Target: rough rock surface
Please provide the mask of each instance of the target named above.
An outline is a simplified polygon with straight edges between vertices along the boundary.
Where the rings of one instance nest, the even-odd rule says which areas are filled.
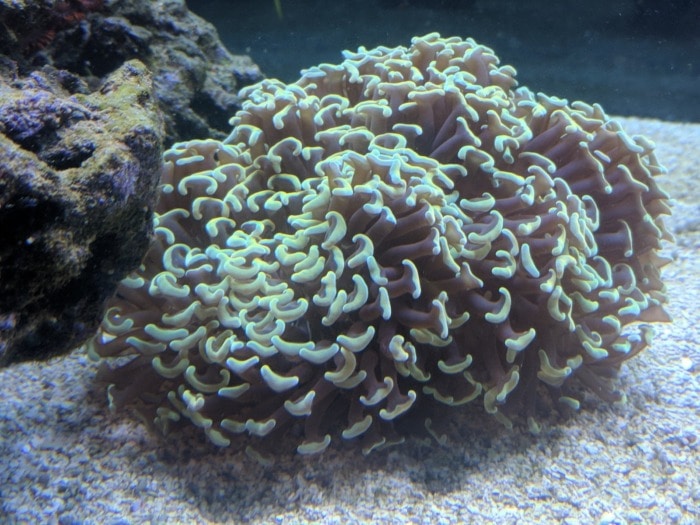
[[[64,353],[92,334],[100,318],[101,304],[113,291],[118,281],[138,264],[149,241],[152,209],[161,167],[163,124],[154,94],[151,76],[141,62],[129,61],[107,78],[100,89],[89,95],[87,86],[76,76],[47,67],[22,78],[5,62],[0,78],[0,365]]]
[[[111,295],[118,281],[139,263],[148,243],[154,192],[160,172],[162,144],[195,137],[223,138],[231,131],[227,120],[238,108],[237,88],[260,79],[259,68],[246,56],[233,56],[223,47],[213,26],[189,12],[183,0],[144,2],[136,0],[31,0],[0,3],[0,299],[0,365],[64,353],[92,333],[100,316],[102,300]]]
[[[145,63],[152,72],[158,101],[165,115],[166,142],[172,142],[199,137],[224,138],[230,130],[228,119],[239,107],[238,89],[261,79],[261,72],[248,56],[232,56],[221,43],[214,27],[188,10],[183,0],[167,0],[156,2],[144,2],[140,0],[34,0],[26,2],[0,2],[0,51],[18,63],[21,72],[26,73],[47,64],[76,74],[95,85],[127,60],[138,59]]]

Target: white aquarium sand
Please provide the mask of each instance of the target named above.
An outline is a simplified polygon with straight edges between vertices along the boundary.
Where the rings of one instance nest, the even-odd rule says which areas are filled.
[[[568,420],[551,416],[540,436],[532,437],[525,429],[506,430],[473,407],[448,419],[442,426],[449,439],[443,446],[421,434],[411,438],[404,445],[364,458],[358,448],[342,444],[317,457],[279,456],[271,466],[263,466],[244,454],[212,448],[196,437],[179,436],[167,442],[152,435],[129,413],[109,414],[103,394],[91,387],[96,368],[81,350],[46,363],[27,363],[0,371],[0,523],[116,524],[301,523],[499,523],[631,524],[700,523],[700,174],[700,126],[622,118],[629,134],[643,133],[657,142],[658,156],[671,172],[660,181],[674,199],[674,216],[667,220],[677,242],[665,250],[675,261],[664,269],[673,324],[657,325],[654,347],[624,365],[618,385],[627,395],[627,403],[613,406],[587,397],[580,412]]]

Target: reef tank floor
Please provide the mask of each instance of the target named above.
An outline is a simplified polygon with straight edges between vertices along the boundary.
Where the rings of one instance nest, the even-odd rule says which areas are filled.
[[[536,438],[520,427],[510,432],[476,409],[460,412],[439,430],[448,436],[442,443],[421,435],[411,436],[404,445],[364,457],[358,447],[335,443],[319,456],[283,455],[267,466],[241,452],[218,449],[186,432],[166,442],[147,433],[141,423],[123,413],[109,414],[102,392],[93,387],[97,366],[89,361],[83,348],[46,363],[27,363],[0,370],[3,389],[0,414],[0,523],[114,524],[119,523],[470,523],[698,523],[700,519],[700,417],[700,318],[696,309],[700,288],[700,208],[696,197],[700,184],[694,153],[700,150],[700,125],[622,118],[621,122],[628,134],[643,134],[656,142],[658,155],[671,173],[658,179],[674,200],[674,215],[665,220],[677,243],[663,251],[674,261],[663,269],[673,323],[656,325],[653,347],[625,364],[617,385],[627,394],[627,403],[612,405],[586,396],[581,412],[567,420],[552,418]]]

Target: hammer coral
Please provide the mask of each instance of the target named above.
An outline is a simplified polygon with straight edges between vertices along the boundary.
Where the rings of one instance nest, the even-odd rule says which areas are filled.
[[[664,287],[660,279],[660,241],[669,237],[659,217],[668,213],[667,196],[653,180],[662,170],[647,139],[627,135],[599,106],[566,101],[516,87],[515,70],[475,41],[429,35],[413,39],[411,46],[346,52],[343,63],[310,68],[292,85],[269,79],[244,91],[247,102],[232,120],[233,132],[224,142],[205,140],[177,144],[167,152],[155,225],[156,237],[140,268],[123,281],[90,348],[101,357],[132,356],[132,360],[106,373],[111,404],[134,406],[163,432],[189,419],[217,445],[226,446],[243,435],[297,438],[299,454],[321,452],[336,437],[360,440],[364,453],[399,440],[393,421],[409,416],[418,397],[456,406],[480,399],[486,411],[510,426],[513,410],[522,408],[531,430],[537,431],[534,404],[547,390],[555,401],[577,407],[572,387],[578,383],[610,401],[617,398],[610,381],[623,362],[649,345],[650,328],[632,323],[666,320]]]

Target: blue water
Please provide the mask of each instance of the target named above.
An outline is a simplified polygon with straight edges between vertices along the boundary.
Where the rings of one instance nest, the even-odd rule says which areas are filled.
[[[583,3],[573,0],[520,2],[513,0],[358,0],[336,1],[308,0],[280,0],[283,17],[279,19],[273,0],[199,0],[188,3],[190,8],[215,24],[224,42],[233,52],[250,54],[266,75],[291,82],[297,78],[299,70],[323,62],[339,63],[341,50],[348,48],[408,45],[412,36],[437,31],[444,36],[472,37],[494,49],[503,62],[516,66],[521,83],[534,90],[572,100],[601,103],[608,113],[658,118],[667,120],[700,122],[700,8],[699,0],[594,0]]]

